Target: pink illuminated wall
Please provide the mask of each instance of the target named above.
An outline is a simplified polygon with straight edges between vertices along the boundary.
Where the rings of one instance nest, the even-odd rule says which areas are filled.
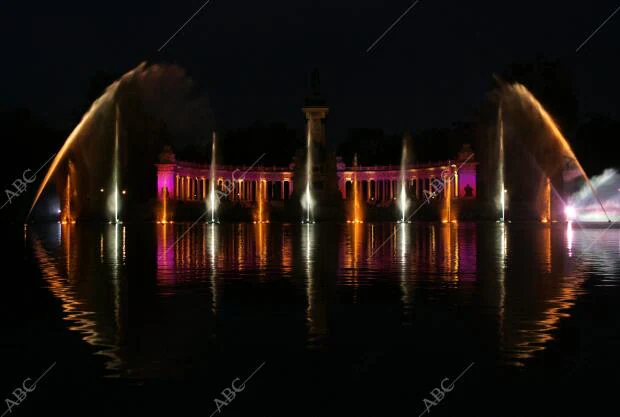
[[[158,199],[163,199],[163,192],[164,188],[168,188],[168,195],[171,196],[177,195],[175,193],[175,165],[171,164],[157,164],[157,191]]]
[[[477,196],[476,177],[476,164],[465,164],[459,169],[458,184],[458,194],[459,198],[474,198]],[[467,192],[468,185],[471,189],[471,193],[468,197]]]

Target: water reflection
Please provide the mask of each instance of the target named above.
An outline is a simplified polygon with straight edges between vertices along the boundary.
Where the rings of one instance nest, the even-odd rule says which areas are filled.
[[[103,357],[109,375],[144,377],[179,375],[206,361],[205,352],[222,336],[253,334],[294,350],[296,331],[303,330],[305,349],[328,349],[331,339],[341,337],[341,330],[361,319],[349,310],[363,304],[366,313],[376,310],[375,320],[386,320],[378,306],[387,305],[400,309],[400,325],[416,333],[415,320],[420,311],[436,311],[446,315],[446,306],[460,306],[461,312],[451,318],[457,323],[465,313],[474,325],[490,330],[483,335],[496,347],[502,361],[512,366],[522,366],[553,339],[561,320],[568,319],[579,296],[586,291],[582,285],[587,274],[597,273],[603,277],[595,285],[618,286],[620,239],[618,230],[573,230],[572,225],[446,223],[308,225],[260,224],[204,224],[189,228],[190,224],[142,225],[51,225],[24,229],[44,279],[53,295],[61,301],[63,320]],[[138,312],[128,322],[128,285],[132,288],[131,309]],[[261,333],[257,333],[253,317],[263,317]],[[288,317],[284,322],[273,319],[277,316]]]
[[[109,272],[111,278],[110,282],[103,280],[91,280],[89,274],[80,274],[83,267],[98,269],[100,262],[96,262],[89,252],[79,250],[85,247],[84,240],[97,241],[96,235],[83,233],[76,224],[66,223],[58,226],[50,225],[44,230],[31,232],[31,242],[33,253],[40,266],[43,278],[54,296],[60,301],[64,319],[68,322],[68,329],[79,333],[85,342],[96,348],[95,354],[105,358],[105,366],[109,376],[117,376],[122,363],[119,343],[121,332],[121,289],[119,283],[118,269],[113,266],[118,264],[118,251],[110,250],[105,259],[112,268]],[[113,235],[111,249],[116,249],[117,231],[112,229],[117,226],[107,225],[107,236]]]

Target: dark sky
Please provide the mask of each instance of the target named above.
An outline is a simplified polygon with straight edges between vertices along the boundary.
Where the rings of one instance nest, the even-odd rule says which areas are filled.
[[[68,128],[87,107],[86,98],[89,82],[98,69],[120,75],[144,61],[175,63],[185,68],[211,100],[219,130],[246,126],[256,120],[283,121],[296,128],[303,125],[301,109],[311,68],[320,67],[323,87],[331,108],[327,139],[333,143],[341,142],[350,127],[380,127],[391,133],[409,129],[450,126],[451,122],[470,119],[491,83],[491,75],[512,62],[542,56],[562,59],[574,70],[581,117],[590,112],[604,112],[620,119],[618,75],[620,71],[620,13],[613,17],[578,53],[576,48],[620,5],[612,1],[580,2],[550,1],[488,2],[481,1],[421,0],[369,54],[366,50],[413,2],[409,0],[381,1],[255,1],[213,0],[159,53],[159,47],[203,4],[205,0],[76,2],[63,0],[56,2],[1,2],[2,93],[0,105],[28,107],[58,127]]]

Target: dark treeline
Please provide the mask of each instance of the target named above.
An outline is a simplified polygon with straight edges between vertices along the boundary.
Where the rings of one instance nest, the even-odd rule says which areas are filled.
[[[404,138],[408,131],[401,134],[387,134],[381,129],[358,128],[350,130],[347,140],[339,146],[337,154],[342,157],[346,165],[351,165],[355,154],[360,165],[369,165],[400,164]],[[413,163],[423,163],[433,161],[455,159],[462,145],[466,143],[473,144],[473,135],[471,127],[468,123],[454,123],[451,128],[421,130],[412,132],[408,141],[409,161]]]
[[[296,152],[305,145],[302,129],[291,129],[283,123],[265,123],[258,121],[248,127],[218,132],[216,144],[216,162],[220,164],[243,165],[250,165],[264,155],[258,163],[267,166],[271,165],[282,166],[287,166],[291,163]],[[211,162],[212,138],[206,138],[199,143],[182,146],[173,146],[178,160],[205,163]]]

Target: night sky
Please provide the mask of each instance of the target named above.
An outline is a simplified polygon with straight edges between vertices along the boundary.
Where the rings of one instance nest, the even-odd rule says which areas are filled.
[[[511,63],[541,56],[559,59],[573,72],[580,118],[590,113],[603,113],[620,119],[618,96],[620,13],[612,18],[578,53],[576,49],[619,5],[612,1],[582,2],[547,1],[477,2],[422,0],[367,54],[366,50],[413,2],[327,1],[298,2],[284,1],[244,2],[213,0],[159,53],[161,45],[205,2],[200,0],[178,2],[110,0],[102,3],[72,2],[3,2],[1,6],[2,90],[0,105],[6,108],[27,107],[56,128],[69,129],[88,107],[87,90],[97,70],[120,76],[143,61],[173,63],[185,68],[211,103],[219,129],[241,128],[255,121],[284,122],[297,129],[304,124],[301,108],[312,68],[321,69],[322,89],[331,108],[327,139],[332,143],[341,143],[350,127],[379,127],[391,133],[412,129],[450,126],[453,122],[470,120],[492,84],[492,76]]]

